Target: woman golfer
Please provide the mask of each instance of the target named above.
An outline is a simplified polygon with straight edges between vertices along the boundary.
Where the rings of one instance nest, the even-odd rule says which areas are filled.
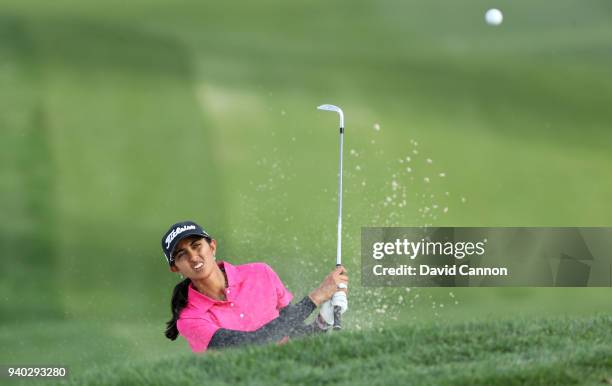
[[[186,278],[177,284],[173,292],[171,304],[172,319],[167,322],[166,337],[174,341],[179,334],[185,337],[193,352],[201,352],[211,348],[220,348],[248,344],[284,341],[288,338],[306,335],[327,330],[333,322],[333,312],[329,300],[337,290],[346,292],[348,277],[343,267],[339,267],[330,273],[316,289],[295,304],[290,304],[292,296],[272,269],[264,263],[253,263],[237,265],[215,260],[216,242],[197,223],[187,221],[173,224],[160,241],[171,271],[179,273]],[[311,325],[305,325],[304,321],[315,308],[325,302],[319,315]]]

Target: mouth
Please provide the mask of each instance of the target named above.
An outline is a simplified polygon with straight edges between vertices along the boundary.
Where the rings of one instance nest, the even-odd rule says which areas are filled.
[[[204,265],[204,263],[200,262],[198,263],[194,266],[191,268],[195,271],[201,271],[203,269]]]

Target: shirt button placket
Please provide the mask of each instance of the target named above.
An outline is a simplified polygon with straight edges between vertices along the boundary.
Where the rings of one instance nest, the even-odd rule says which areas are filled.
[[[229,302],[229,294],[231,293],[230,288],[228,288],[224,291],[226,292],[226,297]],[[234,302],[230,302],[229,305],[233,308],[234,306]]]

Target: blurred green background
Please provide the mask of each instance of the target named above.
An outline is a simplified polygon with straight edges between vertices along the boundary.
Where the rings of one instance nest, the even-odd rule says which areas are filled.
[[[301,297],[334,266],[337,200],[337,117],[314,109],[322,102],[340,105],[346,113],[345,159],[344,260],[352,274],[351,311],[345,318],[348,329],[382,328],[386,325],[434,319],[455,320],[511,317],[515,315],[584,314],[610,312],[612,289],[378,289],[359,286],[359,239],[361,226],[612,226],[612,3],[608,1],[467,1],[300,1],[216,2],[156,0],[121,2],[3,0],[0,11],[0,244],[4,262],[0,274],[0,364],[57,363],[81,372],[91,364],[131,357],[155,358],[189,350],[184,341],[170,342],[163,337],[171,291],[178,278],[167,270],[158,241],[175,220],[194,219],[219,240],[219,256],[233,263],[264,261],[272,265],[296,297]],[[484,24],[483,13],[492,6],[503,10],[505,23],[497,28]]]

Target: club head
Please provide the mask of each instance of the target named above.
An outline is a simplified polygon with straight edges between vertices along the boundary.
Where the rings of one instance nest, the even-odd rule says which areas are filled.
[[[336,112],[339,114],[340,120],[340,128],[344,128],[344,117],[342,109],[334,105],[326,104],[317,107],[317,109],[327,111],[331,111]]]

